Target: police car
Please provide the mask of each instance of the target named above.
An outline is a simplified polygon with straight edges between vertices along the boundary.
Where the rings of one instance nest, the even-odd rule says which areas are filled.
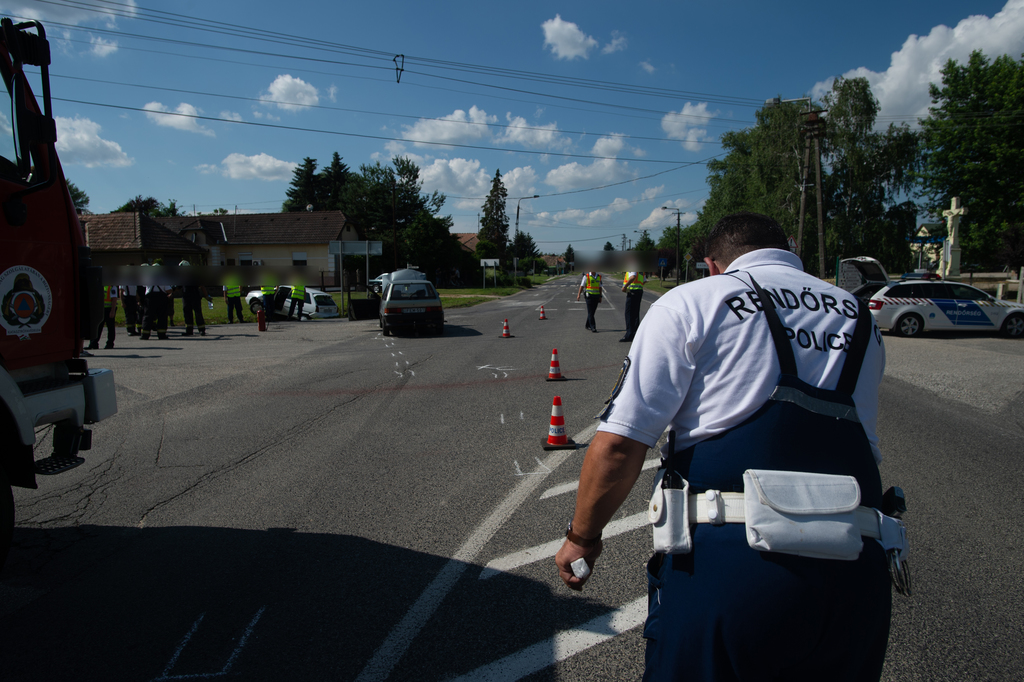
[[[881,288],[870,297],[868,306],[878,326],[905,337],[916,337],[924,331],[953,329],[975,331],[999,331],[1011,338],[1024,338],[1024,305],[1000,300],[972,286],[952,282],[919,280],[895,282]]]

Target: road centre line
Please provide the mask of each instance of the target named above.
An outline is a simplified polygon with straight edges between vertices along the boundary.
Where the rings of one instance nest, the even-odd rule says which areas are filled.
[[[512,682],[545,669],[554,664],[620,635],[644,623],[647,615],[648,597],[643,596],[618,609],[599,616],[576,628],[559,632],[549,639],[537,643],[499,660],[483,666],[450,682]]]
[[[538,499],[541,500],[577,490],[579,485],[579,479],[575,481],[552,487],[544,491]],[[642,470],[648,470],[660,466],[661,462],[660,456],[658,458],[646,460],[642,466]]]
[[[525,565],[555,556],[565,539],[561,538],[494,559],[487,563],[477,579],[484,580],[491,578],[501,573],[510,571]],[[636,514],[610,522],[603,530],[602,538],[605,539],[626,533],[649,524],[647,510]]]
[[[413,640],[426,624],[470,564],[499,529],[529,497],[545,478],[545,474],[536,476],[524,476],[516,486],[475,530],[424,590],[402,618],[393,628],[357,677],[355,682],[379,682],[386,680],[403,655],[407,652]],[[571,449],[554,452],[543,461],[543,465],[553,471],[574,453]],[[596,422],[573,437],[579,443],[588,441],[596,432],[597,426]]]

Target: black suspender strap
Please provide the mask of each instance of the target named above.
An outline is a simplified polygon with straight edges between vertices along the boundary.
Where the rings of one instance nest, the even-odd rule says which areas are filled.
[[[793,349],[788,337],[776,311],[774,302],[771,298],[760,286],[752,276],[750,276],[751,282],[761,304],[770,329],[782,372],[782,374],[797,377],[798,373]]]
[[[843,367],[836,388],[838,392],[848,395],[852,395],[856,387],[862,365],[871,336],[873,324],[873,319],[865,302],[858,298],[858,317],[852,340],[849,345]]]

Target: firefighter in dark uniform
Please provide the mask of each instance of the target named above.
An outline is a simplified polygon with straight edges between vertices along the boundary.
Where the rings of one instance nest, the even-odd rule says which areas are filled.
[[[193,320],[201,336],[206,336],[206,327],[202,309],[202,299],[206,299],[208,303],[212,303],[212,299],[204,286],[186,285],[181,287],[183,304],[183,314],[186,330],[183,336],[193,336]],[[191,266],[187,259],[179,263],[180,267]]]
[[[126,329],[128,336],[138,336],[140,333],[136,327],[141,327],[141,318],[139,311],[135,288],[127,286],[120,286],[119,293],[125,312]]]
[[[571,564],[581,558],[592,568],[602,550],[601,533],[638,479],[648,450],[668,427],[672,429],[649,513],[661,488],[683,488],[685,505],[722,499],[724,493],[741,495],[740,512],[759,502],[758,491],[744,490],[748,469],[807,479],[806,473],[844,475],[859,484],[860,506],[881,508],[880,454],[876,432],[879,386],[884,370],[883,342],[867,308],[849,293],[803,272],[801,260],[788,250],[786,235],[774,220],[758,214],[743,213],[724,217],[709,233],[706,249],[710,277],[670,291],[649,308],[583,464],[574,517],[555,561],[562,579],[571,589],[581,589],[588,577],[577,577]],[[684,549],[655,554],[648,564],[649,602],[645,680],[879,680],[888,640],[891,600],[886,548],[860,531],[852,533],[856,548],[849,557],[818,558],[779,551],[761,551],[742,523],[714,509],[680,524],[688,534]]]
[[[143,321],[143,329],[140,340],[149,340],[152,332],[156,331],[158,339],[167,341],[167,314],[170,298],[173,294],[170,287],[154,284],[145,288],[145,311]],[[154,267],[159,266],[154,263]]]

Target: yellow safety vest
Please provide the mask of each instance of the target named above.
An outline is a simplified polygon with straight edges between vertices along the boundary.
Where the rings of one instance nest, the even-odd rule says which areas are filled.
[[[240,297],[240,286],[230,286],[226,287],[226,293],[228,298],[235,297]]]
[[[291,298],[296,299],[303,299],[305,295],[305,285],[295,285],[292,290],[291,294]]]
[[[275,293],[275,286],[261,286],[261,293],[264,295],[271,295]]]
[[[111,303],[112,299],[110,292],[111,286],[103,286],[104,294],[104,307],[111,307]]]
[[[587,272],[586,279],[586,287],[585,291],[587,295],[597,296],[601,296],[601,275],[599,274],[592,275]]]
[[[633,273],[636,275],[636,279],[632,284],[628,284],[630,273],[627,272],[624,277],[624,285],[627,289],[627,291],[640,291],[643,289],[644,281],[643,273],[639,272]]]

